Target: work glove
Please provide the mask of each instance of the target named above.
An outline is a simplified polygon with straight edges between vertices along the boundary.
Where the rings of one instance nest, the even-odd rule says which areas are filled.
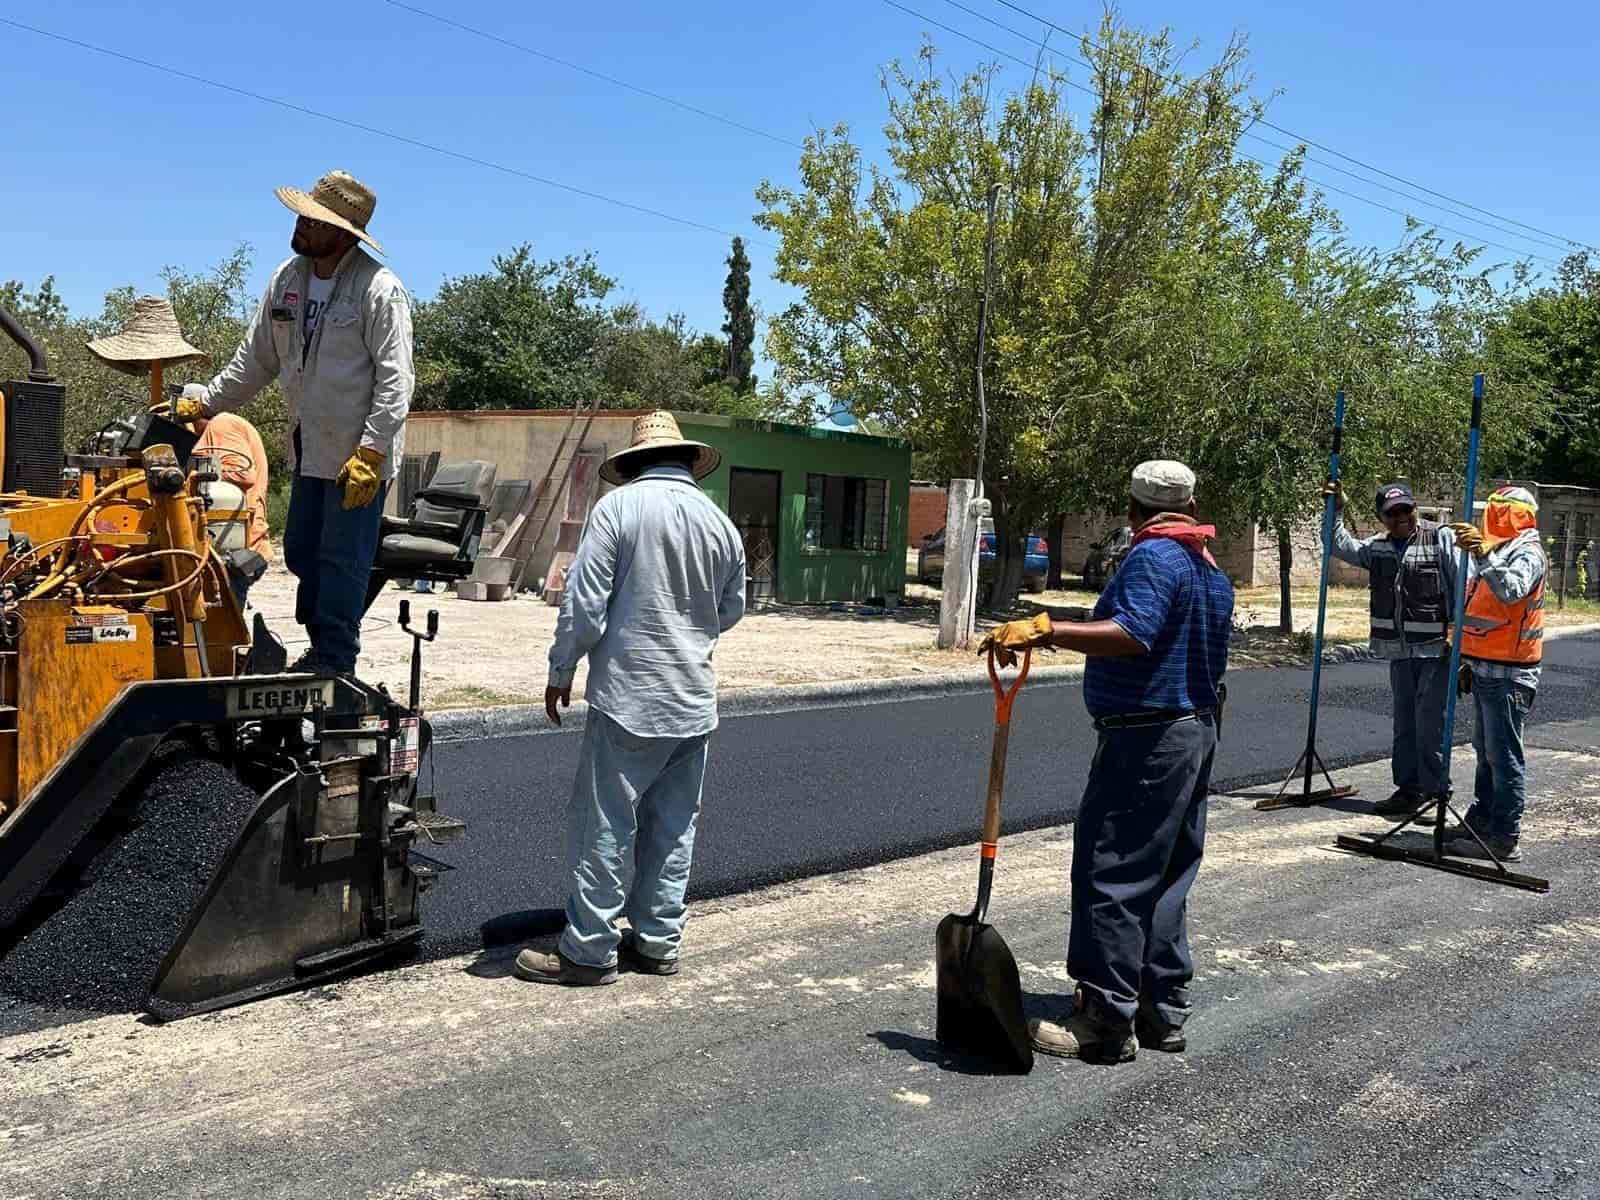
[[[1489,546],[1483,533],[1474,524],[1463,522],[1455,522],[1448,526],[1452,533],[1458,546],[1481,558],[1489,552]]]
[[[163,399],[149,410],[154,414],[179,423],[187,424],[210,415],[206,404],[207,394],[205,386],[197,383],[185,384],[178,398]]]
[[[385,455],[372,448],[361,446],[345,461],[334,482],[343,489],[342,509],[349,510],[365,507],[375,499],[380,485],[378,469],[384,461]]]
[[[1049,614],[1041,612],[1031,619],[1007,622],[992,629],[981,641],[978,648],[979,654],[986,654],[992,648],[1000,665],[1011,666],[1016,660],[1016,651],[1034,647],[1051,648],[1047,645],[1054,629]]]
[[[1342,510],[1345,501],[1341,481],[1328,481],[1322,490],[1323,496],[1332,496],[1334,500],[1334,507],[1336,511]]]

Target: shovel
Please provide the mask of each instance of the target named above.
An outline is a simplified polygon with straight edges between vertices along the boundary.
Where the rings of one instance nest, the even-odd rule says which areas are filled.
[[[1025,651],[1019,673],[1009,690],[1002,687],[992,647],[987,665],[996,699],[996,719],[980,854],[980,866],[976,904],[969,915],[948,914],[936,930],[937,1040],[949,1050],[991,1058],[1022,1074],[1032,1070],[1033,1050],[1023,1009],[1019,972],[1014,957],[999,932],[986,922],[1001,823],[1001,806],[1012,703],[1030,669],[1031,651]]]

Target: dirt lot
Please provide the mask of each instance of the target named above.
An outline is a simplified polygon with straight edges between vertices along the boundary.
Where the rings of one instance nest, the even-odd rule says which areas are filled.
[[[375,602],[364,624],[358,675],[372,683],[384,682],[399,694],[408,686],[411,640],[397,627],[398,600],[410,598],[415,622],[432,606],[440,612],[440,640],[424,649],[424,701],[429,708],[468,707],[542,702],[549,648],[558,611],[529,596],[498,603],[463,602],[450,593],[423,595],[388,589]],[[832,611],[822,605],[751,613],[719,643],[716,659],[722,687],[733,689],[981,669],[975,655],[936,650],[937,592],[933,604],[910,605],[875,617]],[[250,594],[270,626],[297,655],[305,644],[303,631],[294,623],[294,579],[277,564]],[[581,666],[573,696],[581,695],[585,671]],[[1060,654],[1057,663],[1081,661],[1076,655]]]
[[[717,665],[722,687],[731,689],[982,670],[974,655],[935,649],[939,589],[908,583],[905,606],[876,615],[805,605],[751,613],[718,644]],[[424,649],[424,701],[429,708],[474,707],[542,702],[548,648],[553,635],[557,611],[528,596],[501,603],[462,602],[449,592],[427,596],[389,589],[375,603],[363,627],[363,651],[357,672],[366,680],[386,683],[399,694],[408,686],[411,642],[395,621],[399,599],[409,597],[418,622],[430,606],[440,611],[440,641]],[[1277,633],[1278,597],[1274,587],[1239,592],[1230,664],[1237,668],[1306,661],[1315,617],[1315,588],[1296,589],[1293,596],[1296,638]],[[296,655],[306,643],[293,619],[294,581],[278,562],[252,592],[252,601]],[[1366,638],[1366,591],[1341,587],[1330,594],[1327,628],[1330,641],[1361,644]],[[1079,588],[1024,597],[1025,602],[1069,612],[1093,605],[1094,594]],[[1600,604],[1568,605],[1566,611],[1548,610],[1551,624],[1573,624],[1600,619]],[[1082,662],[1077,654],[1053,654],[1052,666]],[[584,674],[581,666],[574,697],[581,696]]]

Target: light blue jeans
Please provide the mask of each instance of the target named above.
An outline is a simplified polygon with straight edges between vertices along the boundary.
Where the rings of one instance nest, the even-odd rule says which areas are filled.
[[[590,708],[569,811],[568,863],[573,876],[559,952],[572,962],[597,968],[615,964],[619,933],[614,922],[627,916],[642,954],[663,960],[677,957],[687,914],[685,900],[706,762],[708,734],[683,739],[636,737],[607,715]]]
[[[1507,679],[1484,679],[1480,673],[1473,681],[1476,721],[1472,741],[1477,757],[1473,806],[1468,816],[1472,823],[1500,837],[1518,838],[1525,804],[1526,774],[1523,734],[1525,718],[1534,701],[1535,690]]]

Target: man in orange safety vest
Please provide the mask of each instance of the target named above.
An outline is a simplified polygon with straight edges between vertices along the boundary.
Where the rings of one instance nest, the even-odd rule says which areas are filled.
[[[1461,688],[1474,696],[1476,720],[1473,742],[1477,760],[1474,800],[1464,819],[1500,861],[1520,860],[1520,824],[1527,794],[1523,731],[1526,715],[1533,705],[1540,676],[1544,626],[1544,604],[1548,566],[1537,526],[1537,501],[1522,487],[1501,487],[1487,498],[1482,529],[1464,522],[1450,526],[1460,547],[1470,551],[1466,605],[1463,619]],[[1447,851],[1460,856],[1485,857],[1483,849],[1465,828],[1459,828]]]

